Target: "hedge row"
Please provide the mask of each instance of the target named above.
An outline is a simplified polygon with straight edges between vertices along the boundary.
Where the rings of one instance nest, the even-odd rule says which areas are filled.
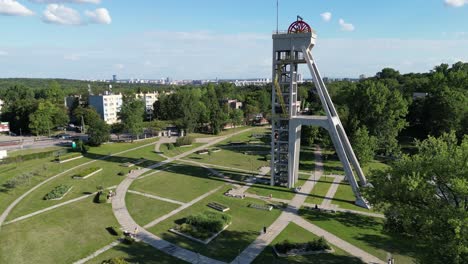
[[[43,199],[46,200],[57,199],[62,197],[71,187],[66,185],[61,185],[57,186],[51,191],[45,195]]]
[[[52,157],[56,156],[57,152],[58,151],[47,151],[45,152],[33,153],[29,154],[16,156],[14,157],[7,157],[0,161],[0,165],[13,163],[17,163],[35,159],[39,159],[43,158]],[[66,149],[64,153],[68,153]]]
[[[194,139],[193,138],[189,136],[184,136],[186,137],[180,137],[176,139],[176,141],[175,145],[178,147],[182,146],[189,145],[193,144]]]
[[[207,211],[193,215],[187,217],[185,223],[189,224],[198,229],[205,230],[209,232],[214,233],[221,231],[226,225],[230,223],[231,219],[231,215],[210,211]]]
[[[275,245],[276,250],[280,253],[282,254],[286,254],[293,249],[305,252],[310,251],[318,251],[327,250],[331,249],[327,242],[323,237],[318,238],[306,243],[293,243],[287,240],[285,240]]]

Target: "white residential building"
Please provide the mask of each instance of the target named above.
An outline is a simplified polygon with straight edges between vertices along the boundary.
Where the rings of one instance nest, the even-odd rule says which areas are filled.
[[[119,122],[118,115],[117,115],[122,105],[122,94],[111,94],[107,93],[103,95],[89,95],[89,105],[95,108],[100,115],[103,120],[108,124],[113,124]]]
[[[158,101],[159,95],[158,91],[151,93],[140,93],[135,95],[136,98],[143,101],[145,104],[145,111],[148,118],[151,119],[151,118],[153,114],[153,106],[156,101]]]

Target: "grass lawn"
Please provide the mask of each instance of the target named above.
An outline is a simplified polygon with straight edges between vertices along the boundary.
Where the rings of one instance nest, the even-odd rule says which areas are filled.
[[[308,172],[308,173],[315,170],[315,155],[313,151],[313,148],[309,147],[302,147],[301,149],[300,156],[299,167],[299,171]]]
[[[247,170],[255,171],[264,166],[270,166],[269,161],[266,160],[266,154],[262,154],[252,153],[249,151],[259,151],[257,150],[265,151],[269,151],[269,149],[263,148],[251,148],[247,149],[243,148],[230,148],[228,149],[220,147],[223,149],[220,151],[215,153],[203,155],[198,154],[194,153],[183,159],[190,160],[205,163],[235,168]],[[244,154],[246,152],[249,154]]]
[[[162,201],[131,193],[127,193],[125,199],[127,207],[131,216],[139,225],[143,226],[156,219],[178,208],[180,205],[175,204]]]
[[[335,151],[329,150],[322,150],[322,157],[324,165],[324,174],[327,175],[344,175],[344,170],[342,164],[339,159]]]
[[[181,165],[168,168],[166,170],[134,182],[129,189],[172,199],[183,202],[188,202],[205,193],[223,184],[223,182],[215,177],[211,178],[211,172],[205,168],[189,165]]]
[[[98,147],[91,147],[88,152],[90,154],[103,155],[107,155],[120,152],[123,151],[148,144],[157,142],[160,138],[150,138],[152,139],[147,139],[139,141],[136,141],[132,143],[107,143],[102,145]]]
[[[263,127],[253,127],[252,129],[243,133],[238,134],[227,139],[219,143],[218,145],[227,145],[232,142],[240,142],[247,143],[250,141],[259,141],[264,140],[265,142],[269,142],[269,138],[258,139],[253,137],[252,136],[252,135],[257,134],[267,134],[271,133],[271,128]],[[243,129],[238,130],[239,131]]]
[[[185,152],[189,151],[202,145],[204,145],[204,143],[193,143],[193,144],[189,146],[185,146],[177,147],[174,145],[175,148],[171,150],[168,149],[167,144],[161,144],[160,149],[160,150],[165,156],[172,157],[179,155]]]
[[[131,245],[127,245],[122,243],[105,252],[93,259],[87,262],[87,264],[101,264],[105,260],[115,257],[122,257],[128,262],[133,263],[156,264],[178,264],[187,263],[179,259],[166,254],[156,249],[149,245],[142,243],[135,243]]]
[[[335,264],[342,263],[357,264],[363,263],[360,259],[352,256],[338,248],[330,244],[335,249],[335,253],[321,254],[316,254],[283,258],[277,257],[273,250],[272,246],[285,240],[295,243],[305,243],[313,240],[319,237],[310,232],[294,223],[290,223],[272,242],[252,263],[320,263]]]
[[[117,222],[113,216],[110,204],[99,204],[93,203],[91,198],[66,206],[62,207],[28,219],[23,221],[4,226],[0,231],[0,263],[13,263],[17,264],[26,263],[71,263],[89,255],[98,249],[116,240],[116,237],[109,234],[106,228],[110,226],[118,226]]]
[[[28,190],[39,183],[54,175],[90,160],[86,158],[82,158],[61,164],[51,161],[53,157],[39,159],[26,161],[19,163],[15,163],[3,165],[0,166],[0,214],[8,207],[8,205]],[[7,188],[4,184],[9,180],[23,174],[33,174],[34,176],[28,181],[21,185],[20,185],[13,189]],[[44,194],[48,192],[48,189]]]
[[[334,179],[334,177],[332,177],[322,176],[315,185],[308,197],[307,197],[305,202],[308,203],[316,204],[320,205],[323,201],[323,200],[327,193]]]
[[[285,187],[277,186],[273,186],[262,184],[253,184],[247,191],[247,193],[256,194],[256,195],[268,197],[271,194],[273,198],[283,199],[290,200],[295,196],[295,191],[294,193],[293,189],[289,189]]]
[[[350,185],[345,181],[342,181],[338,188],[337,192],[332,200],[332,204],[336,204],[337,205],[341,208],[359,211],[370,212],[380,213],[380,212],[372,209],[370,210],[363,208],[359,206],[355,205],[355,196]]]
[[[238,127],[221,131],[218,135],[209,134],[201,133],[189,133],[189,137],[190,136],[194,138],[200,138],[217,137],[224,136],[228,135],[250,128],[249,126],[240,126],[242,127]]]
[[[212,195],[155,226],[149,229],[150,232],[164,239],[183,247],[200,253],[200,254],[224,261],[231,261],[251,243],[259,234],[263,226],[268,226],[280,215],[281,211],[275,209],[271,211],[258,210],[247,207],[251,202],[259,204],[263,202],[247,198],[242,200],[233,198],[225,197],[222,193],[227,189],[224,189]],[[176,221],[193,214],[207,210],[211,210],[206,205],[210,202],[216,202],[230,207],[230,210],[226,212],[232,216],[232,224],[215,239],[207,245],[201,244],[169,232],[168,229],[172,228]]]
[[[165,159],[163,158],[154,151],[155,147],[153,143],[152,145],[140,148],[136,150],[118,155],[120,157],[124,157],[134,159],[132,160],[139,159],[144,159],[157,162]]]
[[[345,213],[324,213],[307,210],[300,210],[300,214],[307,220],[348,242],[377,257],[382,260],[386,260],[387,253],[391,253],[395,259],[396,263],[406,264],[407,263],[414,263],[414,258],[422,249],[422,247],[418,248],[418,243],[407,238],[389,234],[383,231],[383,219],[364,216],[360,215]]]

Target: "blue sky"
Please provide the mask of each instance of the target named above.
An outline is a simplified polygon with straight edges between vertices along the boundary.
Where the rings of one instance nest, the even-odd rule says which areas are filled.
[[[148,78],[155,79],[168,76],[177,79],[235,78],[269,77],[271,73],[271,33],[276,27],[276,0],[137,0],[133,1],[117,0],[0,0],[0,77],[51,77],[85,79],[110,79],[112,74],[117,74],[119,78]],[[453,63],[457,61],[468,61],[468,0],[400,0],[386,1],[364,0],[357,1],[341,0],[279,0],[280,29],[286,29],[299,14],[318,32],[318,38],[314,53],[323,76],[336,77],[356,77],[360,74],[373,75],[384,67],[393,67],[403,72],[416,72],[427,71],[441,63]]]

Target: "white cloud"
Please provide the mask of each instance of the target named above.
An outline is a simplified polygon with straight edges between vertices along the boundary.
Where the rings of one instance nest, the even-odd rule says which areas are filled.
[[[320,15],[325,22],[329,22],[330,21],[332,17],[332,13],[328,12],[325,12],[321,14]]]
[[[354,25],[350,23],[346,23],[343,19],[339,19],[339,23],[341,27],[342,32],[343,31],[347,31],[350,32],[355,30],[355,29]]]
[[[75,3],[92,4],[100,4],[101,0],[29,0],[29,1],[37,3]]]
[[[29,16],[34,14],[31,10],[26,7],[22,5],[18,2],[13,0],[0,0],[0,15],[21,16]]]
[[[7,56],[8,54],[8,52],[0,50],[0,56]]]
[[[68,55],[64,55],[64,60],[75,61],[76,61],[80,60],[81,56],[82,55],[74,54],[66,54]]]
[[[466,4],[468,4],[468,0],[444,0],[446,6],[457,7],[461,7],[465,5]]]
[[[90,22],[92,23],[103,24],[111,24],[112,20],[110,15],[107,9],[105,8],[99,8],[93,11],[85,11],[85,15],[90,18]]]
[[[63,5],[53,4],[49,4],[43,14],[42,20],[47,23],[57,24],[64,25],[78,25],[82,24],[81,18],[79,13],[75,10],[71,8],[66,7]]]

